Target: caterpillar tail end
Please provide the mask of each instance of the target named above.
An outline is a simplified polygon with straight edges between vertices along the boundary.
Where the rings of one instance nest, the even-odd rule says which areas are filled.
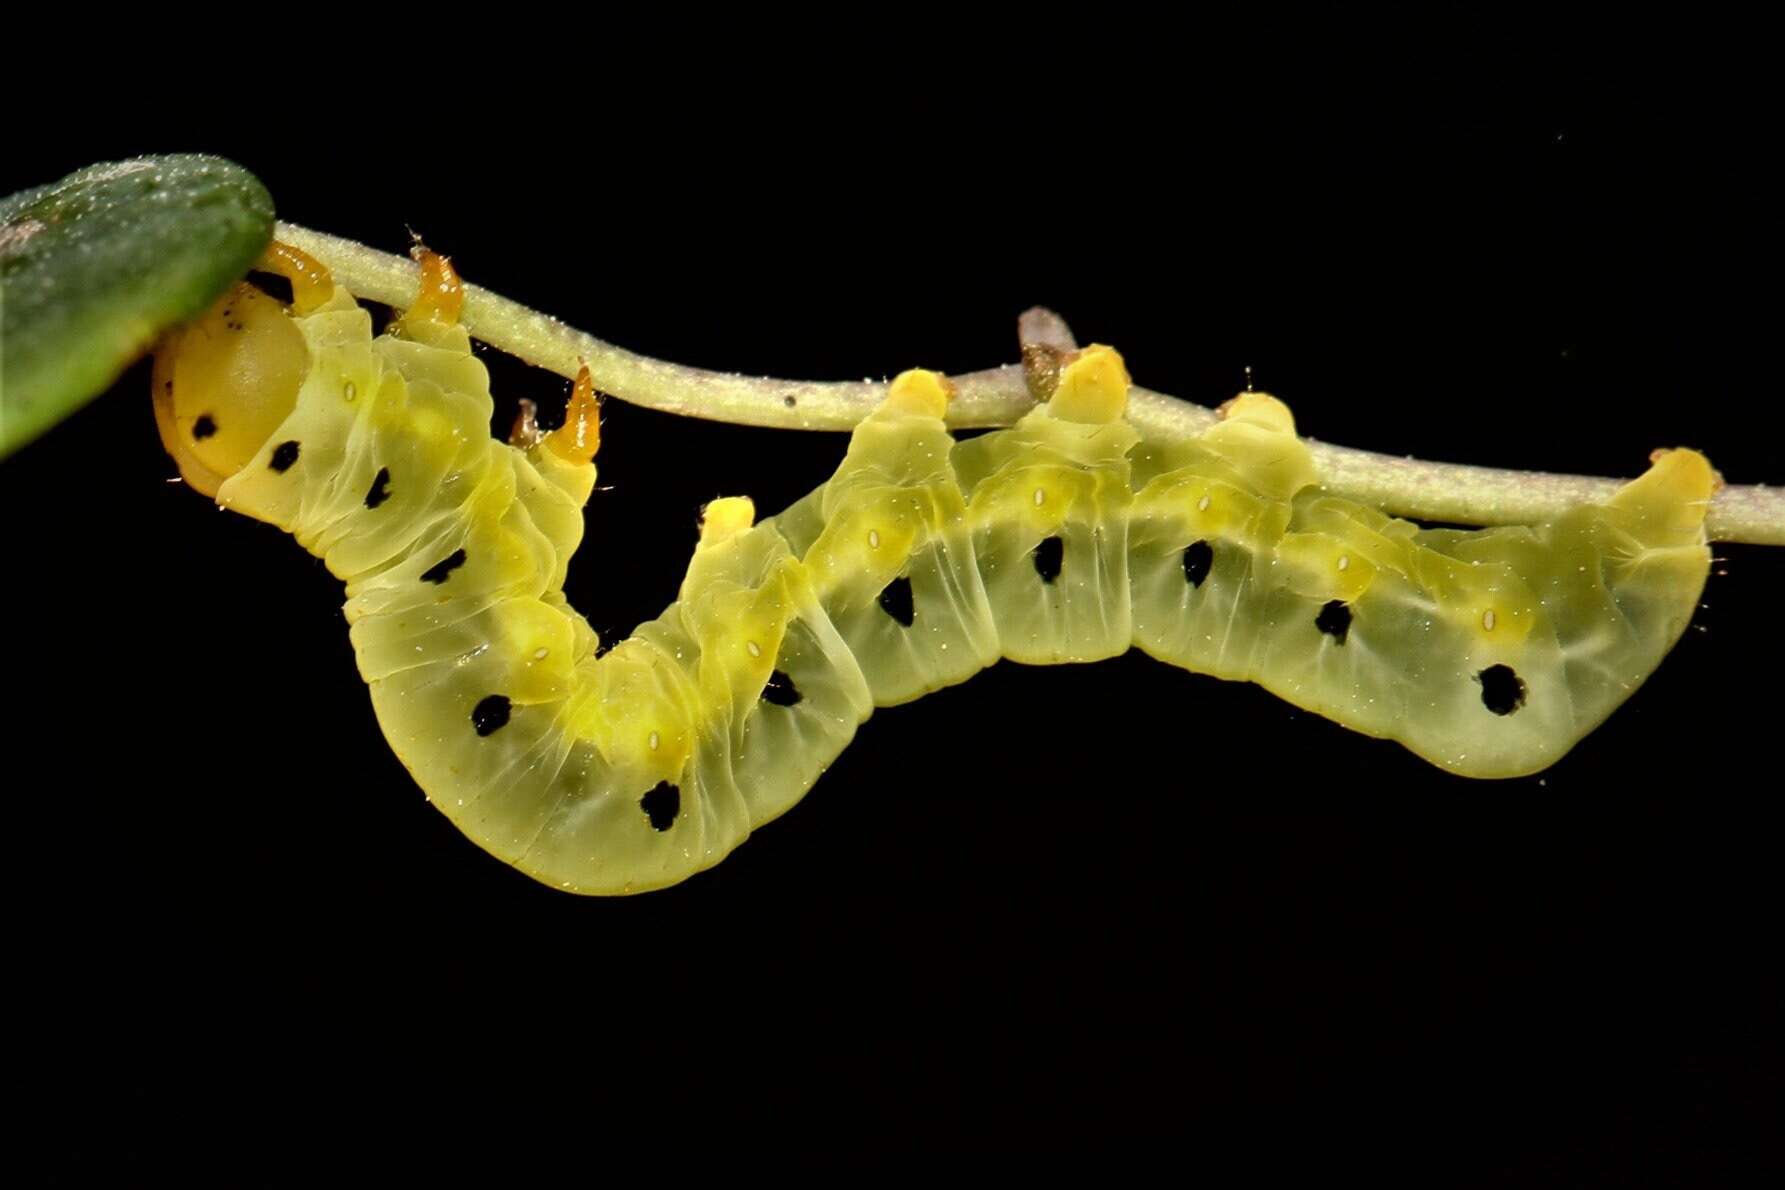
[[[1627,529],[1648,548],[1665,548],[1696,544],[1703,540],[1705,519],[1712,496],[1725,485],[1721,475],[1711,465],[1705,455],[1688,447],[1654,450],[1649,470],[1619,490],[1610,504],[1627,515]]]

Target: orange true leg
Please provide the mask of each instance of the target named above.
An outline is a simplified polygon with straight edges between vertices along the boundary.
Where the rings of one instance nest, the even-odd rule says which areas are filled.
[[[598,450],[600,442],[599,402],[588,367],[585,363],[580,368],[567,409],[564,424],[546,437],[547,446],[565,460],[574,463],[586,463],[592,461]]]
[[[454,325],[459,319],[464,297],[464,286],[450,260],[417,243],[411,254],[421,266],[421,280],[416,302],[399,318],[399,325],[430,321]]]
[[[287,280],[292,288],[294,312],[299,315],[309,314],[329,298],[334,286],[332,276],[326,267],[303,251],[278,241],[272,241],[254,266],[256,270],[274,274]]]

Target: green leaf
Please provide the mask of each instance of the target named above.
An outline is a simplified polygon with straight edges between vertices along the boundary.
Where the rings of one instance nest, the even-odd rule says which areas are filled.
[[[0,458],[27,442],[104,390],[168,328],[196,317],[250,268],[272,236],[273,206],[267,190],[251,173],[222,158],[174,154],[94,165],[50,185],[0,199]]]

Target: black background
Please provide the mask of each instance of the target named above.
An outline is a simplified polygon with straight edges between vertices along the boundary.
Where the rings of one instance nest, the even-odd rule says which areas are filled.
[[[26,890],[11,916],[22,1065],[45,1119],[83,1124],[61,1163],[190,1157],[213,1127],[337,1129],[419,1109],[451,1150],[670,1154],[682,1143],[1044,1146],[1114,1136],[1180,1139],[1188,1156],[1234,1147],[1259,1167],[1344,1146],[1378,1162],[1431,1152],[1445,1181],[1722,1180],[1776,1158],[1779,1086],[1777,714],[1785,551],[1722,546],[1695,627],[1623,709],[1542,777],[1474,784],[1244,687],[1129,657],[1085,668],[997,667],[954,689],[875,716],[805,801],[706,875],[638,899],[578,900],[537,885],[483,854],[429,807],[384,743],[353,665],[334,579],[286,538],[168,482],[142,371],[3,467],[10,750],[11,866]],[[1289,401],[1307,435],[1386,451],[1512,467],[1633,476],[1656,445],[1696,445],[1734,482],[1779,482],[1775,140],[1767,107],[1723,74],[1712,88],[1609,46],[1531,58],[1486,28],[1413,57],[1231,44],[1208,77],[1167,46],[1053,34],[981,59],[842,46],[790,63],[605,44],[596,69],[556,65],[492,79],[425,58],[360,92],[324,49],[186,96],[155,92],[7,146],[0,193],[140,151],[217,151],[259,173],[286,219],[401,251],[412,227],[478,282],[633,349],[688,364],[803,378],[883,377],[910,365],[965,370],[1014,359],[1016,313],[1048,303],[1087,341],[1117,344],[1140,384],[1213,404],[1254,380]],[[598,493],[569,594],[609,639],[673,598],[705,499],[744,492],[773,512],[830,474],[845,439],[687,421],[608,403]],[[562,404],[566,384],[487,352],[500,399]],[[570,1112],[575,1126],[491,1125],[491,1107]]]

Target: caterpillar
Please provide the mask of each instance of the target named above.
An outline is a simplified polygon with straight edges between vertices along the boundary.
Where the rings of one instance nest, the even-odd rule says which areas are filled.
[[[715,863],[806,794],[872,712],[962,682],[1002,658],[1033,665],[1097,661],[1137,648],[1173,666],[1260,685],[1284,699],[1469,777],[1510,777],[1545,769],[1614,711],[1657,666],[1688,625],[1710,568],[1704,509],[1721,480],[1698,452],[1657,451],[1649,470],[1610,497],[1539,524],[1470,531],[1424,527],[1327,492],[1286,404],[1260,391],[1235,396],[1213,426],[1189,441],[1151,441],[1124,418],[1130,381],[1122,356],[1105,345],[1054,353],[1036,373],[1042,402],[1013,426],[957,442],[945,425],[951,385],[934,371],[905,371],[854,433],[835,475],[779,514],[760,520],[746,496],[708,503],[677,600],[625,640],[606,648],[561,590],[595,484],[601,415],[588,369],[578,377],[562,427],[544,433],[525,412],[505,443],[490,436],[490,380],[458,318],[464,289],[449,261],[424,250],[421,296],[377,336],[369,312],[310,255],[276,242],[259,266],[291,283],[289,306],[245,282],[158,349],[152,383],[157,429],[187,483],[224,506],[287,530],[345,584],[350,639],[386,739],[430,800],[479,846],[546,884],[586,895],[640,892],[673,884]]]

